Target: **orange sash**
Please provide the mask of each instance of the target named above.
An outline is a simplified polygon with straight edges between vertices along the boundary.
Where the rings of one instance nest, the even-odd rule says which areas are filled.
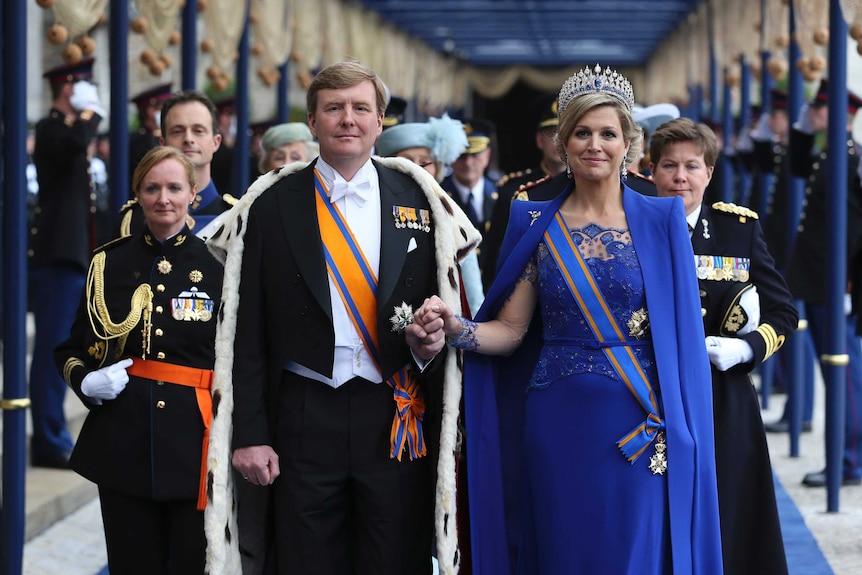
[[[213,370],[208,370],[176,365],[152,360],[145,360],[134,357],[132,366],[126,369],[128,374],[147,379],[155,380],[195,388],[197,403],[204,426],[199,489],[197,504],[197,510],[204,510],[206,506],[206,486],[207,458],[212,418],[212,399],[211,392],[214,375]]]

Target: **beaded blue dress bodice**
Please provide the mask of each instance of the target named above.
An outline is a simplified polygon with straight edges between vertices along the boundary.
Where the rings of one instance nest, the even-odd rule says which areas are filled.
[[[558,380],[579,373],[597,373],[620,380],[598,343],[545,244],[540,242],[528,273],[534,274],[538,282],[538,298],[543,324],[544,345],[530,384],[531,388],[545,387]],[[646,302],[640,265],[628,230],[604,228],[591,224],[584,228],[571,230],[571,234],[598,285],[626,339],[633,342],[632,349],[650,381],[657,382],[655,362],[649,331],[635,335],[638,331],[638,322],[631,319],[639,317],[638,312],[646,311]]]

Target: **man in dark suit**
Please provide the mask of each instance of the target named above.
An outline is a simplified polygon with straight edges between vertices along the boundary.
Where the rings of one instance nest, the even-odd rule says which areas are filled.
[[[214,153],[221,147],[222,137],[218,129],[217,111],[212,101],[203,93],[192,90],[173,93],[161,106],[161,144],[179,149],[193,162],[198,189],[194,200],[189,208],[187,222],[191,231],[203,239],[207,238],[206,226],[220,214],[228,210],[236,201],[231,195],[219,193],[212,176]],[[120,236],[132,235],[142,230],[144,223],[143,214],[136,200],[130,200],[121,211]]]
[[[232,385],[233,466],[249,484],[272,487],[278,573],[403,575],[430,573],[437,485],[437,551],[441,561],[454,561],[455,544],[442,519],[454,520],[454,454],[460,382],[455,353],[443,353],[442,329],[429,333],[408,325],[412,312],[441,287],[460,310],[456,259],[476,245],[479,237],[462,212],[411,162],[371,160],[371,150],[381,130],[386,93],[376,73],[356,63],[339,63],[320,71],[308,89],[308,124],[320,144],[320,158],[296,172],[281,168],[264,175],[241,200],[232,230],[216,230],[214,244],[227,236],[225,292],[239,295],[224,311],[220,329],[230,343],[217,349],[216,392]],[[222,450],[221,419],[213,418],[213,452]],[[438,459],[452,469],[438,478]],[[228,363],[232,372],[220,376],[219,362]]]
[[[472,223],[484,236],[487,232],[498,196],[494,181],[487,177],[485,173],[491,158],[491,139],[495,126],[489,121],[478,118],[463,120],[465,132],[468,140],[468,147],[452,165],[452,173],[441,182],[441,187],[454,199],[456,203],[467,215]],[[480,268],[485,269],[484,251],[478,250]],[[489,286],[485,285],[486,291]]]
[[[96,135],[100,121],[105,115],[95,85],[91,84],[93,58],[75,64],[56,67],[42,74],[51,83],[52,107],[48,115],[36,125],[33,158],[39,185],[38,207],[32,232],[30,254],[30,280],[33,287],[33,309],[36,327],[33,357],[30,374],[30,394],[32,402],[33,435],[31,441],[31,461],[34,466],[66,468],[73,443],[66,425],[63,405],[67,385],[53,367],[53,348],[68,337],[83,290],[91,253],[95,246],[95,212],[89,168],[88,147]]]
[[[724,572],[743,575],[786,574],[787,569],[774,492],[772,474],[758,400],[749,376],[750,371],[778,350],[796,326],[798,318],[791,296],[766,247],[756,213],[746,208],[721,202],[710,205],[701,203],[719,154],[715,136],[708,126],[683,118],[664,123],[652,135],[650,149],[652,174],[660,197],[682,196],[688,220],[696,262],[708,356],[712,365],[713,401],[716,463]]]

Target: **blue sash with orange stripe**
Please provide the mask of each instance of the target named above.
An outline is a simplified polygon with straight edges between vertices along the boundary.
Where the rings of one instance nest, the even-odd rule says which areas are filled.
[[[561,214],[557,212],[544,234],[544,240],[578,306],[612,366],[647,414],[647,418],[619,440],[617,445],[628,460],[633,463],[665,428],[665,423],[658,413],[657,401],[652,386],[629,345],[625,345],[625,337],[578,249]]]
[[[379,351],[377,327],[377,304],[376,297],[377,279],[346,222],[336,205],[330,202],[327,188],[320,175],[315,168],[316,208],[328,273],[366,349],[379,370],[381,365]],[[403,452],[407,450],[411,460],[424,456],[426,449],[421,425],[424,415],[425,408],[418,381],[410,370],[402,368],[385,382],[392,387],[396,404],[396,411],[391,430],[391,458],[401,459]]]

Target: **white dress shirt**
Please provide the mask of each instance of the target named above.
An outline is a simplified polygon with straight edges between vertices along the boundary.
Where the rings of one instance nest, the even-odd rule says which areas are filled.
[[[480,178],[479,182],[471,188],[466,187],[457,180],[454,176],[452,180],[463,206],[464,205],[471,204],[476,216],[478,222],[484,222],[484,178]]]
[[[360,377],[375,383],[382,382],[382,375],[364,346],[350,318],[332,279],[328,278],[335,336],[335,347],[333,377],[329,378],[294,362],[288,362],[285,369],[336,388],[355,377]],[[363,191],[355,194],[349,194],[336,200],[335,205],[342,214],[375,276],[379,274],[381,239],[381,210],[379,176],[372,163],[369,159],[351,180],[349,184],[362,183]],[[336,187],[348,184],[335,169],[319,157],[316,167],[331,195]]]

